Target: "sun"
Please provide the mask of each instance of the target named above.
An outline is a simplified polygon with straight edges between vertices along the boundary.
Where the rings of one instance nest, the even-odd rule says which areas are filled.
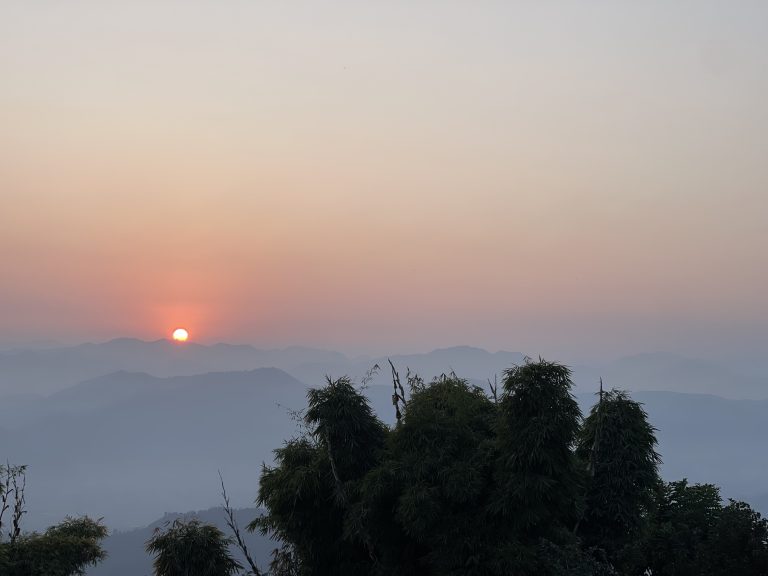
[[[187,330],[183,328],[178,328],[173,331],[172,337],[174,341],[180,342],[184,342],[188,340],[189,334]]]

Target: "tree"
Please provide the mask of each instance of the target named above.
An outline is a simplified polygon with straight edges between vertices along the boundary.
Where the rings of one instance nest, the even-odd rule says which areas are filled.
[[[488,398],[481,389],[452,375],[439,377],[427,385],[417,377],[409,378],[411,393],[407,403],[393,367],[399,419],[389,430],[375,418],[365,398],[345,378],[308,393],[309,406],[303,419],[307,431],[275,452],[275,466],[263,468],[258,503],[268,511],[250,526],[283,541],[284,547],[277,555],[286,574],[340,574],[456,576],[544,575],[577,574],[593,576],[613,573],[591,550],[582,550],[571,532],[582,482],[573,449],[581,412],[571,394],[570,371],[555,363],[529,361],[506,372],[502,400]]]
[[[372,569],[375,559],[370,538],[364,527],[350,525],[351,512],[359,499],[359,491],[362,478],[379,460],[386,436],[386,427],[374,414],[366,398],[356,389],[347,377],[336,380],[328,379],[326,386],[308,391],[308,409],[303,418],[306,432],[275,451],[275,466],[263,468],[257,504],[267,509],[267,513],[250,524],[248,528],[273,536],[289,546],[274,558],[283,562],[288,556],[303,575],[337,574],[341,576],[366,574]]]
[[[87,517],[77,518],[68,517],[60,524],[50,527],[43,533],[22,533],[21,522],[26,512],[26,466],[13,466],[9,463],[0,466],[0,570],[2,576],[74,576],[84,574],[87,567],[96,564],[106,556],[100,544],[108,533],[99,519],[95,521]]]
[[[470,575],[484,573],[495,538],[486,523],[482,511],[488,505],[493,460],[496,407],[480,389],[454,376],[444,376],[412,392],[400,424],[391,432],[385,458],[367,475],[363,488],[361,515],[373,537],[382,574],[455,574]]]
[[[309,393],[303,434],[275,451],[275,466],[263,468],[258,502],[267,511],[249,526],[282,541],[271,565],[271,573],[287,576],[341,575],[464,576],[640,576],[685,576],[768,575],[768,523],[744,503],[722,504],[717,487],[683,482],[664,484],[659,480],[655,433],[641,405],[619,390],[605,393],[583,422],[573,394],[569,368],[557,363],[529,360],[506,371],[500,398],[492,387],[490,399],[481,389],[451,374],[426,383],[414,376],[408,400],[393,366],[397,423],[389,429],[376,418],[364,396],[345,377]]]
[[[564,529],[571,530],[576,518],[576,505],[581,487],[581,480],[573,449],[581,418],[581,412],[571,391],[572,385],[570,370],[566,366],[542,360],[536,363],[527,358],[525,364],[506,370],[503,382],[503,392],[499,405],[498,455],[495,470],[496,493],[491,508],[512,530],[515,536],[527,540],[553,536]]]
[[[657,493],[657,507],[647,545],[648,565],[655,576],[729,576],[735,574],[747,576],[762,576],[768,573],[768,522],[743,502],[729,501],[729,505],[723,506],[718,488],[710,484],[690,484],[685,480],[665,484]]]
[[[723,576],[738,574],[744,576],[763,576],[768,574],[768,521],[744,502],[732,500],[722,508],[713,535],[713,542],[707,549],[710,565],[714,567],[713,574]]]
[[[587,487],[585,497],[585,506],[578,533],[588,545],[604,548],[614,563],[622,564],[621,555],[632,553],[629,549],[638,539],[648,519],[655,488],[659,485],[658,466],[661,460],[655,449],[657,443],[654,431],[641,404],[631,399],[626,392],[615,390],[603,393],[601,389],[599,402],[592,409],[579,432],[576,452],[587,472]]]
[[[4,465],[0,463],[0,542],[2,542],[5,535],[4,530],[6,518],[11,521],[7,534],[10,544],[14,543],[21,533],[21,521],[26,512],[26,499],[25,495],[26,481],[26,466],[13,466],[8,462]]]
[[[237,573],[242,567],[231,555],[229,551],[230,540],[215,526],[203,524],[195,519],[188,521],[177,519],[164,531],[157,530],[146,546],[147,552],[156,556],[153,563],[156,576],[227,576]]]
[[[60,524],[50,527],[43,533],[22,534],[13,544],[8,544],[6,554],[8,559],[7,576],[67,576],[84,575],[87,567],[94,565],[105,558],[106,554],[101,547],[100,542],[107,534],[107,529],[99,522],[86,517],[80,518],[68,518]]]

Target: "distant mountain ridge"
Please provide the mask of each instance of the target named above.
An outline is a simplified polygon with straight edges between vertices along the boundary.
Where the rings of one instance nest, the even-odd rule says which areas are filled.
[[[10,429],[0,437],[0,454],[13,462],[29,464],[28,484],[30,505],[29,524],[39,529],[71,512],[105,516],[110,526],[123,528],[143,524],[161,509],[188,509],[216,502],[218,469],[229,479],[233,502],[252,503],[262,461],[272,459],[272,450],[297,431],[289,411],[304,408],[307,386],[275,367],[256,370],[163,378],[137,373],[120,372],[86,382],[23,406],[0,402],[0,421]]]
[[[306,404],[307,388],[323,385],[326,376],[350,375],[357,384],[376,363],[380,368],[365,390],[381,419],[392,424],[391,376],[387,357],[351,359],[340,353],[307,349],[261,351],[248,346],[176,344],[167,341],[147,342],[123,339],[87,346],[0,355],[0,416],[0,457],[29,465],[30,528],[42,528],[71,512],[105,516],[110,526],[123,528],[145,524],[161,510],[185,510],[218,503],[217,469],[225,473],[235,505],[246,506],[254,502],[262,462],[271,462],[272,451],[297,432],[297,419]],[[768,463],[759,457],[768,441],[768,400],[729,400],[700,393],[718,391],[737,398],[764,398],[765,382],[758,377],[745,377],[717,363],[664,354],[644,354],[599,366],[576,366],[573,374],[580,403],[586,411],[594,402],[600,375],[608,388],[626,388],[646,404],[653,424],[659,429],[665,476],[720,483],[727,495],[745,498],[764,493],[768,482]],[[461,346],[426,353],[390,356],[404,380],[407,368],[427,379],[451,371],[486,388],[487,381],[525,358],[523,354]],[[19,387],[8,389],[7,380],[14,370],[33,380],[39,372],[45,376],[38,393]],[[89,375],[72,384],[65,383],[86,371]],[[215,370],[188,373],[213,364]]]
[[[191,342],[181,344],[165,340],[149,342],[130,338],[120,338],[97,344],[89,343],[70,347],[0,353],[0,397],[20,393],[51,394],[82,382],[117,372],[144,372],[156,377],[185,376],[215,372],[248,370],[263,367],[277,367],[308,383],[322,383],[325,375],[337,376],[348,375],[360,380],[376,363],[380,366],[382,382],[389,379],[388,357],[405,373],[406,366],[426,378],[454,370],[461,376],[484,380],[521,361],[525,355],[514,352],[488,352],[482,349],[465,346],[437,349],[429,353],[385,356],[353,360],[338,352],[302,347],[262,350],[246,345],[216,344],[208,346]]]
[[[164,339],[150,342],[128,338],[120,338],[97,344],[88,343],[70,347],[0,353],[0,395],[23,392],[48,394],[82,382],[119,371],[145,372],[157,377],[192,375],[220,371],[248,370],[261,367],[294,367],[309,363],[344,363],[347,357],[337,352],[298,347],[270,350],[261,350],[248,345],[215,344],[210,346],[189,342],[181,344]]]
[[[180,344],[165,340],[150,341],[122,338],[98,344],[91,343],[70,347],[0,353],[0,398],[21,394],[50,394],[91,379],[121,371],[146,373],[156,377],[186,376],[216,372],[242,371],[265,367],[279,368],[308,384],[320,385],[327,376],[338,377],[346,374],[359,382],[375,364],[381,368],[371,381],[375,384],[390,384],[389,358],[404,377],[407,368],[428,380],[437,375],[453,371],[459,376],[482,383],[502,374],[504,370],[524,360],[524,353],[507,351],[489,352],[480,348],[465,346],[442,348],[425,353],[356,358],[351,358],[339,352],[301,347],[263,350],[247,345],[216,344],[208,346],[192,342]],[[717,362],[664,353],[643,353],[598,365],[574,365],[574,380],[579,390],[594,390],[601,376],[608,386],[631,390],[665,390],[696,393],[709,393],[727,397],[757,399],[768,398],[768,372],[742,373],[732,367]]]
[[[261,463],[272,461],[272,451],[298,432],[295,414],[306,406],[307,385],[276,367],[253,370],[161,378],[142,373],[120,372],[93,379],[46,397],[20,396],[20,402],[0,402],[0,420],[5,431],[0,437],[0,454],[12,461],[29,464],[30,528],[42,528],[69,513],[105,516],[109,526],[123,528],[147,523],[160,510],[214,506],[218,501],[218,470],[222,470],[235,505],[246,506],[256,499]],[[768,401],[731,400],[709,395],[666,392],[638,391],[632,395],[646,405],[652,424],[657,427],[665,478],[720,483],[725,495],[744,498],[763,494],[768,483],[768,462],[757,457],[768,443]],[[393,424],[390,384],[371,384],[364,390],[380,418]],[[578,394],[579,404],[586,413],[596,400],[593,392]]]

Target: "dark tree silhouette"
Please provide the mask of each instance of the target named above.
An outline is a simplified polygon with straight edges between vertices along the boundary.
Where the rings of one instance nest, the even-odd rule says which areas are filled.
[[[369,469],[379,460],[386,436],[386,428],[374,414],[367,400],[346,377],[335,381],[329,379],[323,388],[311,390],[308,394],[308,407],[304,419],[307,429],[305,434],[275,451],[275,467],[264,467],[261,479],[258,505],[266,507],[267,513],[250,524],[248,528],[269,534],[290,545],[274,557],[283,564],[288,553],[302,574],[313,575],[317,574],[358,575],[369,573],[376,561],[370,538],[365,526],[348,526],[349,515],[359,498],[360,482]]]
[[[588,473],[583,515],[577,532],[589,546],[601,546],[615,564],[622,564],[621,555],[632,553],[632,548],[646,527],[653,502],[654,489],[659,485],[658,466],[661,460],[655,449],[657,443],[654,431],[641,404],[632,400],[626,392],[614,390],[605,393],[601,391],[599,401],[592,409],[580,430],[576,452]]]
[[[228,576],[236,573],[243,567],[233,559],[229,551],[230,540],[215,526],[203,524],[195,519],[188,521],[177,519],[164,532],[158,529],[146,545],[147,552],[155,556],[153,564],[156,576]]]
[[[454,375],[440,377],[427,384],[415,376],[407,400],[394,370],[397,424],[388,429],[376,418],[364,396],[344,377],[309,393],[303,434],[275,451],[275,466],[263,468],[258,502],[267,512],[249,526],[279,539],[270,573],[282,576],[346,575],[459,576],[721,576],[737,574],[768,576],[768,523],[743,503],[722,504],[717,488],[659,481],[655,434],[641,405],[619,390],[604,393],[583,424],[567,367],[551,362],[529,360],[505,372],[501,394],[491,386],[491,395]]]
[[[13,466],[8,463],[0,466],[0,576],[72,576],[83,575],[87,567],[96,564],[106,557],[100,543],[108,533],[100,520],[95,521],[87,517],[77,518],[67,518],[60,524],[50,527],[43,533],[24,533],[20,524],[26,512],[26,466]]]
[[[455,377],[443,376],[426,387],[414,389],[400,424],[391,432],[385,458],[368,476],[364,484],[361,516],[368,521],[381,564],[380,573],[419,574],[479,574],[488,562],[492,539],[481,511],[486,507],[489,495],[494,448],[495,407],[481,389]]]
[[[571,390],[572,386],[570,370],[565,366],[541,360],[537,363],[527,360],[524,365],[513,367],[505,372],[502,397],[499,403],[500,423],[498,434],[498,458],[495,471],[497,490],[491,508],[514,527],[516,535],[524,539],[549,536],[563,528],[572,527],[576,517],[576,503],[581,486],[577,463],[573,449],[580,423],[581,412]]]

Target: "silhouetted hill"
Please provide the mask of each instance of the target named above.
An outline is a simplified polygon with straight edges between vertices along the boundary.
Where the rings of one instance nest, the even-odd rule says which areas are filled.
[[[12,461],[29,464],[30,527],[38,528],[71,513],[105,516],[110,526],[125,528],[145,523],[160,510],[171,508],[184,510],[217,503],[217,469],[230,479],[233,501],[244,506],[253,501],[262,461],[270,461],[272,450],[294,433],[296,426],[288,411],[305,405],[306,386],[286,373],[276,369],[259,369],[246,372],[215,373],[185,377],[157,378],[144,374],[118,373],[87,382],[41,400],[20,417],[16,427],[0,439],[0,453]]]
[[[45,398],[26,397],[23,411],[16,405],[16,419],[3,418],[7,433],[0,436],[0,453],[12,461],[29,463],[29,528],[41,528],[62,518],[66,513],[103,516],[112,528],[125,528],[146,523],[161,510],[214,506],[219,502],[217,469],[223,472],[235,505],[248,506],[256,499],[261,463],[272,459],[272,450],[297,432],[290,411],[305,408],[307,385],[278,369],[259,369],[245,372],[214,373],[160,379],[146,374],[121,372],[85,382]],[[760,457],[768,440],[768,401],[728,400],[716,396],[642,391],[633,395],[645,404],[652,422],[658,429],[665,478],[721,483],[725,495],[746,498],[763,493],[768,482],[768,462]],[[365,390],[378,414],[392,424],[391,385],[373,385]],[[594,394],[581,394],[578,399],[586,412],[595,400]]]
[[[41,528],[70,512],[105,516],[111,527],[125,528],[146,523],[162,509],[185,510],[218,504],[217,468],[226,474],[235,505],[248,506],[254,501],[261,463],[272,459],[272,450],[296,432],[296,424],[289,411],[305,408],[307,385],[322,385],[326,374],[337,377],[348,373],[358,382],[375,363],[381,368],[366,390],[381,418],[392,423],[391,378],[386,357],[350,359],[340,354],[308,349],[260,351],[248,346],[178,344],[121,339],[101,344],[0,356],[0,374],[7,378],[11,366],[33,380],[37,370],[50,376],[58,369],[71,380],[78,373],[116,368],[108,375],[92,375],[71,386],[56,385],[56,390],[47,396],[31,393],[12,393],[0,383],[0,454],[11,461],[29,464],[30,527]],[[758,455],[767,441],[768,402],[729,400],[713,396],[650,391],[664,389],[691,392],[721,388],[732,395],[763,397],[760,377],[745,377],[715,363],[663,354],[648,354],[622,359],[601,367],[575,367],[575,380],[582,404],[588,408],[601,374],[607,387],[628,388],[647,405],[653,424],[658,428],[666,477],[722,483],[725,494],[746,498],[764,492],[768,482],[768,465]],[[487,351],[467,346],[391,357],[404,379],[407,366],[427,379],[450,370],[481,385],[523,358],[521,353]],[[249,364],[248,370],[162,376],[163,371],[186,371],[202,365],[231,364]],[[288,368],[251,368],[250,363],[283,362]],[[33,388],[52,386],[52,378]]]
[[[84,344],[80,346],[0,353],[0,396],[4,403],[23,404],[19,398],[7,398],[12,395],[56,392],[84,381],[121,371],[146,373],[156,377],[185,376],[210,372],[250,370],[261,367],[276,367],[311,385],[320,385],[327,374],[336,377],[346,374],[359,381],[376,363],[382,368],[370,383],[387,385],[390,380],[387,356],[358,358],[352,359],[338,352],[296,347],[277,350],[261,350],[245,345],[218,344],[207,346],[192,342],[183,344],[162,340],[151,342],[122,338],[99,344]],[[580,391],[594,390],[601,375],[608,385],[631,390],[667,390],[680,392],[709,393],[732,398],[768,399],[768,374],[752,367],[746,374],[720,363],[663,353],[633,355],[604,365],[579,365],[574,367],[574,380]],[[501,351],[493,353],[468,346],[456,346],[419,354],[395,355],[390,356],[403,377],[407,368],[428,379],[441,373],[453,371],[459,376],[483,383],[524,359],[523,353]]]
[[[300,366],[307,363],[342,363],[347,359],[339,353],[298,347],[275,350],[261,350],[245,345],[218,344],[207,346],[191,342],[180,344],[166,340],[149,342],[121,337],[104,343],[90,343],[72,347],[0,353],[0,395],[23,392],[51,393],[86,380],[123,370],[133,372],[145,372],[159,377],[189,375],[218,371],[236,371],[272,366],[286,368]]]

